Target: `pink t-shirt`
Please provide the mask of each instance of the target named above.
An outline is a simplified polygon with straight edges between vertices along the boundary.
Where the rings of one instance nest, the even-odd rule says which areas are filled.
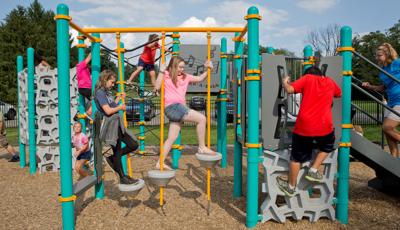
[[[92,81],[90,72],[88,67],[85,61],[81,61],[83,62],[78,63],[76,67],[77,67],[77,74],[78,88],[87,88],[91,89],[92,87]]]
[[[77,135],[74,134],[72,137],[72,142],[74,147],[80,149],[86,144],[88,143],[88,139],[86,135],[84,133],[80,133]]]
[[[193,75],[186,74],[186,75],[185,79],[183,76],[178,76],[177,82],[177,86],[175,86],[171,79],[168,71],[165,71],[164,78],[164,83],[165,93],[164,97],[165,103],[165,107],[166,107],[172,104],[179,103],[185,105],[186,105],[186,101],[185,97],[187,89],[189,84],[192,80],[193,79]]]

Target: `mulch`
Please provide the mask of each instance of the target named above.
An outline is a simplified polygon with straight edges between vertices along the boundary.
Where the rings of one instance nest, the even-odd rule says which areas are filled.
[[[206,184],[206,170],[200,166],[194,155],[196,147],[185,146],[183,155],[180,162],[180,168],[176,172],[176,176],[164,190],[164,195],[166,202],[163,208],[159,208],[159,190],[148,183],[136,197],[127,197],[118,190],[117,183],[117,176],[106,165],[105,182],[105,198],[101,200],[95,200],[93,189],[88,190],[85,194],[77,199],[75,207],[76,223],[76,229],[196,229],[245,229],[246,207],[245,198],[232,199],[233,181],[233,147],[228,148],[229,159],[227,169],[218,168],[213,171],[211,184],[212,198],[210,217],[207,215]],[[61,229],[61,206],[57,199],[59,191],[59,173],[50,172],[42,174],[29,175],[29,167],[21,169],[18,163],[7,163],[9,157],[4,151],[0,149],[0,229]],[[343,225],[335,221],[322,219],[315,223],[311,223],[307,220],[298,221],[290,220],[283,224],[273,222],[259,223],[255,229],[400,229],[400,199],[386,195],[367,186],[368,180],[375,178],[375,172],[361,162],[352,162],[350,168],[350,184],[349,225]],[[144,157],[132,157],[133,175],[147,180],[147,171],[153,169],[157,160],[157,156],[148,156]],[[246,161],[242,168],[246,169]],[[78,176],[74,175],[75,181]]]

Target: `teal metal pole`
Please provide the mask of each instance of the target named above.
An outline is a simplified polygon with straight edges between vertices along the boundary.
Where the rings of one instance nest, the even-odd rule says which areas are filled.
[[[234,184],[233,197],[238,198],[243,195],[242,190],[242,165],[243,161],[242,156],[242,145],[240,141],[242,138],[241,115],[241,80],[243,57],[243,45],[244,47],[243,41],[235,41],[235,48],[234,65],[236,70],[237,90],[236,112],[235,117],[236,120],[235,125],[235,129],[234,152]],[[239,36],[240,33],[235,33],[235,37]]]
[[[18,76],[21,71],[23,71],[23,58],[20,54],[17,58],[17,73],[18,93],[18,133],[19,147],[20,163],[20,167],[23,168],[26,166],[26,144],[21,142],[20,129],[20,118],[21,106],[20,83],[19,78]]]
[[[272,47],[267,47],[267,51],[266,49],[267,54],[273,54],[274,52],[274,48]]]
[[[78,108],[79,114],[84,114],[85,112],[85,99],[83,95],[79,94],[79,91],[78,93],[79,96],[78,101],[79,103]],[[78,61],[79,63],[83,61],[85,58],[85,48],[83,47],[79,47],[78,50]],[[79,121],[82,125],[82,129],[83,133],[86,133],[86,123],[85,119],[81,118],[83,119],[79,119]],[[84,39],[81,37],[79,37],[78,40],[78,44],[83,45],[84,43]]]
[[[145,153],[145,125],[144,102],[144,89],[145,79],[145,75],[144,71],[141,71],[139,77],[139,88],[140,86],[139,97],[141,98],[139,108],[139,115],[140,115],[139,119],[140,123],[140,132],[139,136],[140,148],[140,153]]]
[[[119,62],[118,63],[118,68],[122,68],[120,69],[122,70],[118,72],[118,79],[120,79],[123,81],[118,84],[118,93],[125,92],[124,85],[124,62],[124,52],[121,51],[121,66]],[[124,174],[127,175],[128,175],[128,167],[127,162],[128,160],[127,155],[123,155],[121,159],[122,161],[122,165]],[[124,111],[120,110],[119,113],[119,114],[122,118],[124,115]],[[123,49],[124,49],[124,43],[122,42],[120,42],[120,48]],[[127,145],[125,143],[121,143],[121,148],[123,148]],[[122,76],[120,76],[121,74],[120,72],[122,71]],[[120,104],[122,103],[121,101]]]
[[[181,157],[181,131],[180,131],[178,136],[174,143],[172,151],[172,168],[174,169],[178,169],[179,165],[179,160]],[[180,43],[179,38],[179,33],[177,32],[173,32],[173,43],[172,52],[173,50],[172,56],[179,56],[180,47],[179,46]]]
[[[227,102],[226,104],[227,96],[227,88],[226,84],[227,78],[227,42],[226,38],[222,38],[221,41],[221,58],[220,81],[220,108],[220,114],[217,114],[220,118],[219,122],[221,122],[220,126],[219,126],[221,130],[220,132],[220,136],[218,139],[220,142],[220,152],[222,155],[221,165],[222,169],[227,167]]]
[[[344,224],[348,224],[348,205],[349,177],[349,158],[350,148],[348,144],[346,147],[339,147],[338,164],[337,193],[336,216],[340,223]],[[351,74],[343,74],[342,97],[342,124],[351,124],[351,120],[350,116],[351,112]],[[341,48],[348,47],[352,47],[352,31],[351,27],[345,26],[341,28]],[[352,51],[342,51],[341,54],[343,58],[343,71],[352,71]],[[350,136],[350,129],[344,129],[343,127],[342,132],[341,143],[351,143]]]
[[[73,194],[72,162],[71,140],[70,99],[70,63],[69,25],[68,20],[63,18],[59,18],[56,20],[57,36],[57,55],[58,77],[58,91],[59,129],[60,155],[60,165],[61,197],[65,199],[72,198]],[[62,207],[62,219],[63,229],[74,229],[74,203],[73,199],[61,203]],[[67,5],[59,4],[57,7],[57,15],[69,16],[69,11]]]
[[[94,95],[94,93],[95,85],[100,75],[101,70],[100,51],[100,43],[96,42],[92,42],[92,46],[91,44],[92,49],[91,54],[92,52],[92,63],[91,68],[92,66],[92,73],[91,71],[92,77],[92,95]],[[102,179],[101,182],[95,185],[95,195],[96,199],[103,199],[104,197],[104,183]],[[97,108],[94,102],[94,100],[92,100],[92,114],[94,114],[97,112]],[[98,33],[93,33],[92,36],[99,38],[100,38],[100,34]],[[97,171],[95,170],[94,172],[96,176],[97,175]],[[95,135],[93,132],[93,136]]]
[[[249,229],[255,227],[259,219],[258,214],[258,165],[260,161],[259,154],[259,98],[260,84],[259,80],[253,79],[247,81],[247,105],[248,116],[247,125],[248,123],[247,132],[247,154],[248,152],[247,161],[247,208],[246,225]],[[247,13],[249,18],[247,19],[248,31],[248,58],[246,76],[251,77],[260,78],[259,67],[259,18],[253,17],[260,14],[256,7],[253,6],[248,9]]]
[[[36,173],[36,141],[35,118],[35,101],[34,78],[34,73],[35,69],[34,62],[34,49],[32,48],[28,48],[27,51],[28,76],[28,113],[29,141],[29,156],[30,158],[29,163],[30,173],[31,175],[35,173]]]
[[[303,51],[304,59],[303,72],[307,70],[308,68],[312,67],[313,63],[313,59],[310,57],[313,57],[313,50],[311,46],[309,45],[308,45],[304,47]]]

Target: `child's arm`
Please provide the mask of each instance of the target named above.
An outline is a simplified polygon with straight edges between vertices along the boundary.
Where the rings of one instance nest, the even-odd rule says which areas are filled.
[[[166,65],[164,64],[163,64],[160,66],[159,73],[156,80],[155,89],[158,90],[161,88],[162,81],[164,78],[164,74],[166,69]]]
[[[207,76],[207,71],[203,72],[201,75],[197,76],[194,76],[191,81],[192,82],[196,83],[199,82],[203,81]],[[208,61],[203,65],[207,68],[210,68],[212,71],[213,67],[211,60],[209,63]]]
[[[89,53],[87,57],[86,56],[85,61],[86,65],[88,65],[90,63],[91,59],[91,53]]]
[[[287,76],[283,79],[282,85],[283,83],[283,87],[288,94],[292,94],[295,93],[294,87],[291,85],[290,84],[290,78],[291,77]]]
[[[362,88],[363,87],[367,89],[374,90],[379,92],[383,92],[385,89],[384,85],[372,85],[368,82],[363,82],[362,84]]]

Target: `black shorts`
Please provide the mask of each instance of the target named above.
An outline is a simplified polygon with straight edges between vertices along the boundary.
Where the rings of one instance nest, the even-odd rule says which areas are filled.
[[[86,98],[87,100],[91,101],[92,90],[88,88],[79,88],[78,90],[79,94],[80,94]]]
[[[149,72],[155,69],[155,68],[154,64],[150,64],[145,62],[140,58],[139,57],[138,66],[141,66],[144,70]]]
[[[313,149],[317,149],[320,151],[328,153],[332,152],[334,150],[335,136],[334,131],[333,131],[327,135],[323,136],[303,136],[293,133],[292,140],[292,148],[290,160],[296,162],[303,163],[312,159]]]

